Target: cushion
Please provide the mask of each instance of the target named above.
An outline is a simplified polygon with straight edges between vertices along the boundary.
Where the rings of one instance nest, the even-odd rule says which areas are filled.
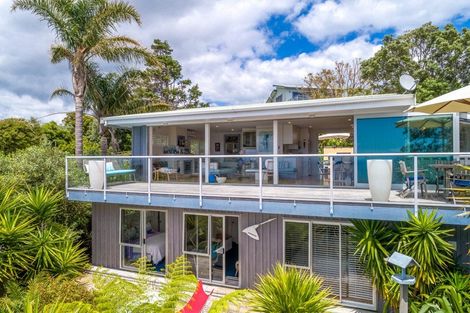
[[[107,173],[109,171],[114,171],[113,163],[111,162],[106,162],[106,169]]]

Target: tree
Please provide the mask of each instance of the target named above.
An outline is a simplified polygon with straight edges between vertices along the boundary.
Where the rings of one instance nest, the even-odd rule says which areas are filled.
[[[37,144],[41,137],[41,129],[38,123],[34,120],[28,121],[24,119],[14,118],[7,118],[9,119],[0,120],[0,151],[6,154],[10,154],[14,152],[28,147]]]
[[[359,59],[354,59],[351,64],[343,61],[340,62],[336,61],[334,69],[323,69],[317,73],[310,73],[304,78],[305,86],[302,91],[312,99],[329,98],[362,95],[370,93],[369,83],[362,77]]]
[[[416,91],[417,102],[422,102],[463,86],[470,83],[470,49],[470,31],[465,28],[460,32],[450,24],[441,29],[429,23],[396,37],[388,35],[383,38],[383,47],[371,58],[361,63],[362,76],[370,82],[374,92],[385,93],[404,93],[403,89],[399,83],[399,77],[406,73],[418,80]]]
[[[125,114],[132,110],[129,99],[131,94],[128,82],[128,73],[119,74],[117,73],[109,73],[105,75],[99,73],[95,66],[88,66],[88,71],[87,88],[84,102],[85,112],[89,112],[96,121],[100,141],[101,155],[106,155],[108,148],[108,139],[106,135],[108,131],[110,133],[113,150],[117,153],[119,146],[116,136],[116,131],[105,126],[102,122],[102,118],[109,116],[121,114]],[[59,96],[72,96],[73,94],[66,89],[60,88],[53,92],[52,97]]]
[[[142,48],[138,42],[128,37],[114,34],[119,24],[125,22],[141,24],[140,16],[134,7],[125,2],[118,0],[114,1],[104,0],[14,0],[12,10],[23,10],[30,11],[48,24],[56,35],[58,43],[51,46],[51,63],[57,63],[67,61],[71,69],[73,90],[75,105],[75,155],[82,155],[83,151],[82,132],[84,101],[87,83],[86,63],[94,59],[101,59],[108,62],[137,60],[146,55],[146,51]]]
[[[168,42],[155,39],[151,47],[153,56],[146,59],[146,68],[141,71],[134,71],[132,81],[133,96],[132,98],[135,103],[136,112],[142,112],[172,110],[186,108],[204,107],[208,105],[200,100],[202,94],[199,89],[198,85],[192,85],[191,80],[183,78],[181,65],[172,55],[172,50]]]
[[[56,147],[65,152],[69,153],[73,153],[73,147],[72,147],[74,140],[73,135],[73,131],[71,132],[65,127],[56,123],[55,121],[52,121],[41,125],[41,130],[43,135],[47,141],[52,147]]]

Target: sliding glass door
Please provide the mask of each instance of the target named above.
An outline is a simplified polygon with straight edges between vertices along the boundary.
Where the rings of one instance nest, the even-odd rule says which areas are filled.
[[[120,218],[120,238],[121,260],[121,267],[128,269],[136,269],[138,266],[137,261],[144,256],[146,257],[147,267],[158,273],[164,272],[165,268],[166,244],[166,213],[162,211],[133,209],[121,209]]]
[[[195,275],[201,279],[216,283],[238,286],[239,279],[238,278],[239,269],[238,254],[238,217],[231,216],[188,214],[184,214],[184,253],[192,265]]]

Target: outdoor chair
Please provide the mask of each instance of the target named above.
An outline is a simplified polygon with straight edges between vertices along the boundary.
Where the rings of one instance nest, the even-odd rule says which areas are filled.
[[[404,198],[408,196],[415,186],[416,185],[421,189],[421,193],[422,197],[427,198],[427,190],[426,177],[422,173],[427,170],[418,169],[417,184],[415,184],[414,179],[414,170],[408,170],[405,161],[399,161],[400,171],[403,176],[405,185],[403,189],[400,193],[400,197]]]
[[[174,169],[167,167],[160,167],[162,168],[155,169],[153,170],[154,178],[155,181],[159,181],[160,179],[160,175],[165,176],[166,176],[168,182],[169,180],[170,182],[170,176],[174,176],[175,180],[178,180],[178,171],[175,169]]]
[[[455,204],[463,203],[466,204],[470,203],[470,166],[466,166],[461,164],[458,164],[449,180],[450,190],[450,198],[453,202]]]

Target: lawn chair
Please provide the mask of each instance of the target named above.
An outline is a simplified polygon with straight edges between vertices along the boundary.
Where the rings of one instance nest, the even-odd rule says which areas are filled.
[[[470,204],[470,166],[466,166],[461,164],[458,164],[452,176],[449,181],[450,189],[451,194],[449,198],[453,201],[454,204]]]
[[[416,185],[414,181],[414,171],[412,170],[408,170],[405,162],[403,161],[399,161],[400,171],[405,181],[405,187],[400,193],[400,197],[404,198],[407,197],[412,190],[415,185]],[[427,189],[426,178],[423,174],[419,174],[424,172],[427,170],[418,170],[417,184],[420,188],[422,197],[426,198],[427,196]]]

